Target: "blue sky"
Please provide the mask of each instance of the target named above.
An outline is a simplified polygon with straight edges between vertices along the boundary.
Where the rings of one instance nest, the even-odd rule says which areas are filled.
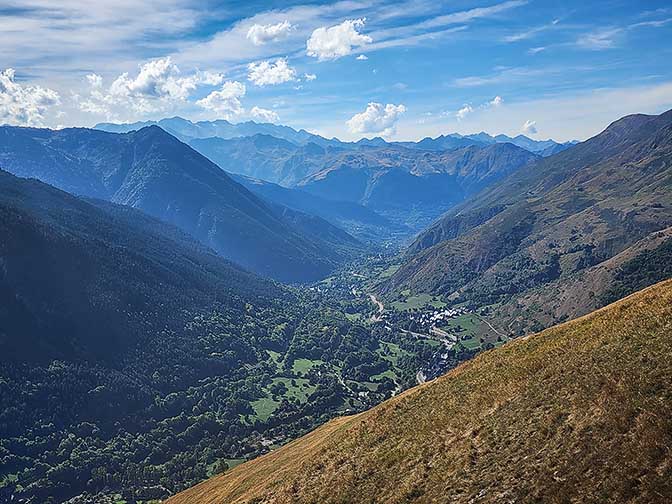
[[[381,135],[391,139],[413,139],[453,132],[525,133],[535,138],[585,139],[619,117],[634,112],[659,113],[672,107],[672,7],[668,1],[575,1],[555,2],[535,0],[428,1],[347,0],[339,2],[209,2],[186,0],[119,0],[108,5],[77,0],[2,0],[0,7],[0,123],[56,127],[92,125],[101,121],[132,121],[178,115],[194,120],[215,119],[272,121],[348,140]]]

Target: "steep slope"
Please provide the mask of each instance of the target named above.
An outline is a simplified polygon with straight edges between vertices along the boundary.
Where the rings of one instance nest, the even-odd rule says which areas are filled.
[[[536,155],[511,144],[474,145],[473,141],[458,143],[463,147],[450,150],[424,150],[420,148],[408,148],[398,144],[388,144],[381,139],[334,146],[321,146],[311,142],[300,146],[265,135],[231,139],[211,138],[191,140],[190,145],[227,171],[279,184],[289,188],[297,188],[326,200],[352,203],[366,207],[394,222],[396,226],[406,226],[418,231],[428,225],[444,212],[467,197],[536,159]]]
[[[342,152],[329,159],[324,169],[305,178],[298,185],[301,189],[324,198],[360,203],[397,222],[416,228],[421,228],[466,197],[491,184],[535,160],[537,156],[510,144],[497,144],[485,147],[472,146],[450,151],[432,152],[401,148],[365,148],[355,152]]]
[[[0,290],[2,294],[0,352],[3,356],[42,361],[62,356],[78,359],[93,357],[113,358],[120,349],[132,346],[143,339],[146,333],[181,324],[179,311],[171,312],[162,307],[171,306],[189,310],[222,302],[231,303],[263,301],[263,296],[284,297],[283,291],[269,281],[265,281],[220,258],[191,238],[174,228],[132,209],[96,200],[85,201],[36,181],[17,178],[0,170],[0,266]],[[143,313],[142,320],[134,318]]]
[[[338,419],[277,451],[218,476],[168,500],[168,504],[251,503],[499,503],[503,502],[666,503],[672,495],[672,360],[672,282],[664,282],[585,317],[485,353],[431,383],[420,386],[360,415]]]
[[[511,327],[512,317],[538,325],[533,312],[545,310],[541,300],[552,295],[563,281],[571,281],[578,272],[606,261],[654,233],[672,225],[672,111],[660,116],[631,116],[618,121],[594,138],[515,172],[503,182],[491,187],[451,211],[418,239],[410,248],[406,262],[382,289],[387,292],[407,288],[420,292],[441,292],[454,301],[465,301],[475,308],[496,304],[494,316],[502,328]],[[539,296],[536,303],[525,303],[529,309],[516,313],[517,297],[529,295]],[[563,321],[570,313],[558,314],[550,322]],[[599,300],[605,293],[600,290],[592,292]],[[585,305],[583,314],[596,305]],[[516,332],[524,332],[525,327],[517,327]]]
[[[183,229],[222,255],[258,273],[285,281],[300,281],[313,280],[324,276],[346,258],[321,241],[303,233],[230,177],[212,162],[156,126],[152,126],[127,134],[116,134],[84,129],[69,129],[57,131],[6,127],[0,128],[0,167],[22,177],[35,177],[72,193],[100,198],[137,208]]]
[[[265,200],[274,203],[311,215],[321,217],[341,228],[361,240],[376,243],[390,241],[400,237],[405,237],[411,234],[411,230],[403,226],[397,225],[370,209],[356,203],[330,200],[311,194],[296,188],[287,188],[267,181],[239,175],[232,175],[232,178]]]
[[[284,140],[267,135],[258,135],[248,137],[225,139],[217,137],[190,140],[190,145],[225,170],[234,173],[261,179],[288,187],[294,186],[302,179],[322,169],[327,160],[334,155],[352,149],[343,147],[321,146],[313,142],[309,142],[304,145],[297,145]]]

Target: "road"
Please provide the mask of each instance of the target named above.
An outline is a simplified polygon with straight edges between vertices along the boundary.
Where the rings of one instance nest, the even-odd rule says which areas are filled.
[[[508,336],[502,333],[490,324],[491,323],[484,318],[480,316],[477,317],[483,322],[489,326],[492,331],[501,336],[508,339]]]

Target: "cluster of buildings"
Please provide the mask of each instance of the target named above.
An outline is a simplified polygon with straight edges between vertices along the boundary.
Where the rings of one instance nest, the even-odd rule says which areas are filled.
[[[410,320],[414,321],[420,328],[429,329],[442,324],[442,322],[446,322],[450,319],[460,316],[467,312],[462,308],[445,308],[443,309],[436,309],[413,314],[410,315]]]

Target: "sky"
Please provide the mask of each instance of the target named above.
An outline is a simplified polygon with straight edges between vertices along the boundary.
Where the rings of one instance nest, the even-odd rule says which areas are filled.
[[[282,1],[124,0],[97,2],[78,0],[0,0],[0,124],[45,127],[92,126],[99,122],[131,122],[179,115],[191,120],[214,120],[273,122],[344,140],[381,136],[389,140],[416,140],[451,133],[525,134],[535,139],[582,140],[598,133],[611,122],[630,113],[660,113],[672,107],[672,6],[669,1],[427,0],[344,0],[337,2]]]

